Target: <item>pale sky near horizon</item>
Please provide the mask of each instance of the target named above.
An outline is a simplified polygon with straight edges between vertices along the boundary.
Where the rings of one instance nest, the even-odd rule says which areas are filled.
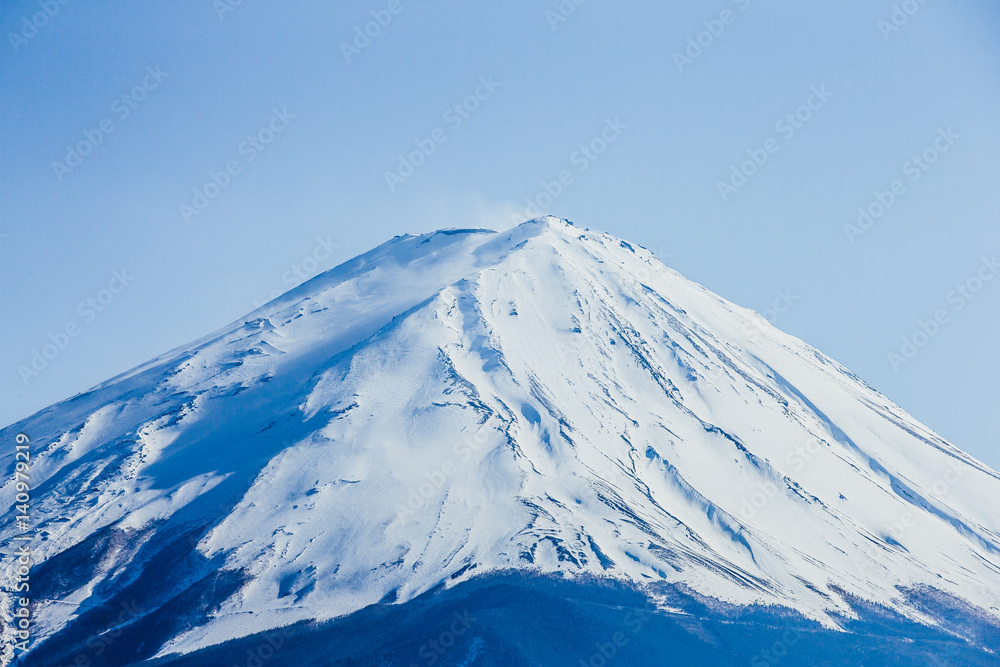
[[[1000,254],[1000,6],[987,0],[700,1],[687,3],[513,0],[446,7],[417,0],[272,5],[250,0],[206,0],[122,6],[103,1],[17,0],[0,4],[0,112],[0,318],[0,427],[229,323],[305,279],[397,235],[447,227],[510,226],[513,220],[547,212],[643,244],[678,271],[728,299],[770,315],[776,325],[832,356],[957,446],[1000,469],[1000,439],[993,421],[1000,374],[1000,279],[993,258]],[[65,341],[37,373],[25,375],[35,352]]]

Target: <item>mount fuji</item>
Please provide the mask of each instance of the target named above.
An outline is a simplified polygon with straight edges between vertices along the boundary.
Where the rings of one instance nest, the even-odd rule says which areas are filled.
[[[24,433],[32,442],[32,642],[26,654],[4,642],[4,661],[27,665],[574,665],[1000,665],[1000,475],[947,442],[835,361],[670,269],[640,246],[547,216],[509,230],[459,229],[400,236],[311,280],[224,328],[0,431],[0,443]],[[1,454],[3,508],[15,505],[13,447]],[[7,509],[0,538],[7,545],[21,532]],[[0,609],[10,639],[14,599],[5,589]],[[17,561],[5,558],[6,581],[12,581]]]

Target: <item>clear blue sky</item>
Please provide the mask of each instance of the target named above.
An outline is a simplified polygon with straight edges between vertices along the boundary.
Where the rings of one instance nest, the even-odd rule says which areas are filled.
[[[0,425],[5,425],[236,319],[273,294],[400,233],[454,226],[507,226],[540,197],[543,211],[644,244],[680,272],[739,304],[766,312],[784,292],[774,324],[830,354],[955,444],[1000,469],[996,414],[1000,368],[1000,276],[982,262],[1000,252],[1000,162],[1000,7],[992,0],[895,2],[881,0],[638,2],[588,0],[433,3],[424,0],[270,3],[242,0],[122,4],[79,0],[15,0],[0,4],[0,313]],[[35,377],[18,373],[51,340],[64,345]],[[859,206],[878,216],[856,228]]]

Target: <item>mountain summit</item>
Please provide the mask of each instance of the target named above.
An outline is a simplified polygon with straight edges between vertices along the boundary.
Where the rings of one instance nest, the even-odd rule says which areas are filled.
[[[876,635],[899,653],[953,642],[987,661],[1000,643],[1000,476],[926,428],[837,362],[662,265],[642,247],[547,216],[503,232],[465,228],[398,237],[309,281],[231,325],[1,431],[0,442],[24,432],[33,442],[35,647],[23,664],[69,664],[80,654],[97,664],[218,664],[247,659],[278,628],[298,633],[300,651],[315,634],[345,622],[367,642],[341,664],[591,664],[609,641],[566,639],[566,652],[543,661],[489,623],[506,603],[496,591],[570,585],[603,591],[617,602],[576,604],[572,613],[634,605],[658,623],[682,623],[685,651],[715,650],[721,665],[743,650],[726,633],[746,614],[766,614],[775,637],[751,649],[808,644],[786,627],[806,628],[814,643]],[[480,624],[447,618],[453,652],[427,648],[427,635],[395,638],[390,650],[359,629],[380,613],[401,633],[408,623],[391,614],[419,614],[467,593]],[[641,644],[638,633],[610,643],[618,656]],[[8,481],[14,478],[15,456],[8,447],[0,459]],[[9,545],[17,531],[9,509],[0,538]],[[12,480],[0,492],[5,508],[16,501]],[[387,656],[411,641],[415,654]],[[667,664],[654,656],[621,664]],[[308,664],[289,657],[271,664]],[[532,635],[514,622],[508,632]]]

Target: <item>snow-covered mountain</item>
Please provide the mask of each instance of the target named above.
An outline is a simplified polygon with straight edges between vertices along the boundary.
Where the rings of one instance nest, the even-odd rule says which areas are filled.
[[[663,614],[687,614],[662,591],[678,590],[716,609],[782,609],[837,634],[868,608],[963,638],[984,655],[999,647],[967,627],[1000,627],[1000,475],[930,431],[837,362],[662,265],[644,248],[546,216],[501,233],[471,229],[398,237],[304,284],[228,327],[0,431],[0,443],[24,432],[33,442],[34,622],[36,664],[69,664],[75,654],[98,660],[97,649],[168,661],[224,642],[307,621],[322,623],[381,603],[388,608],[499,573],[559,574],[568,582],[606,578],[645,592]],[[13,448],[1,454],[3,507],[15,504]],[[18,531],[8,510],[0,539],[7,544]]]

